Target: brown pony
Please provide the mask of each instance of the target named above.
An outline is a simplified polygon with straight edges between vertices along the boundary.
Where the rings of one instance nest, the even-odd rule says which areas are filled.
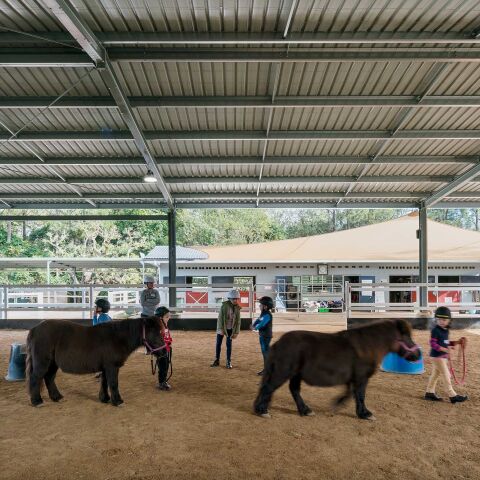
[[[102,403],[110,402],[110,396],[106,387],[110,388],[111,402],[115,407],[123,403],[118,388],[118,373],[128,357],[134,350],[143,345],[152,353],[162,355],[164,346],[160,326],[156,317],[150,317],[108,322],[92,326],[83,326],[69,321],[59,320],[45,320],[30,330],[27,339],[27,383],[32,406],[40,406],[43,402],[40,392],[42,380],[44,380],[51,400],[57,402],[63,398],[55,383],[55,376],[58,368],[67,373],[82,374],[102,372],[99,398]]]
[[[362,419],[375,419],[365,405],[365,394],[368,380],[375,372],[384,355],[391,351],[397,353],[408,361],[417,361],[421,354],[419,347],[412,341],[410,324],[404,320],[388,320],[370,324],[333,334],[328,334],[305,331],[295,331],[284,334],[271,348],[259,392],[254,404],[254,413],[269,418],[268,407],[274,391],[288,380],[291,393],[301,415],[313,415],[312,411],[304,401],[300,394],[301,380],[312,386],[325,386],[346,385],[346,392],[336,399],[334,407],[341,406],[353,393],[356,403],[356,415]]]

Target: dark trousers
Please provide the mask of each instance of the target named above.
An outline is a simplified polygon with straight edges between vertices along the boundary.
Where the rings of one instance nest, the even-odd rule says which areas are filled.
[[[167,354],[165,355],[157,358],[158,374],[158,378],[159,384],[166,382],[171,359],[172,351],[170,348],[170,352],[164,352]]]
[[[227,329],[226,347],[227,349],[227,361],[231,361],[232,345],[232,333],[233,329]],[[216,341],[216,359],[220,361],[220,357],[223,339],[224,335],[217,334]]]
[[[259,336],[259,339],[262,353],[264,361],[264,366],[266,363],[266,361],[270,347],[270,343],[272,339],[272,337],[267,337]]]

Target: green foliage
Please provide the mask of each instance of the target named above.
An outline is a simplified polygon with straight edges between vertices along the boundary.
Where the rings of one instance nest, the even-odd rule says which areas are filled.
[[[353,210],[315,209],[294,209],[272,210],[250,209],[200,209],[196,210],[178,210],[177,215],[177,244],[187,246],[228,245],[260,242],[328,233],[333,231],[353,228],[389,220],[406,214],[410,210],[360,209]],[[28,222],[29,211],[22,213],[27,220],[25,237],[22,222],[13,222],[11,226],[11,239],[7,238],[7,223],[0,224],[0,256],[7,257],[137,257],[148,252],[156,245],[166,245],[168,241],[167,221],[121,221],[103,220],[81,222],[83,211],[71,212],[78,215],[78,221],[60,222],[47,221],[39,222]],[[139,272],[98,270],[81,274],[52,271],[51,282],[57,284],[76,282],[140,282]],[[480,230],[480,215],[477,209],[449,210],[429,210],[429,217],[434,220],[469,229]],[[45,271],[20,271],[0,272],[0,283],[46,283]],[[152,214],[152,211],[129,210],[121,213]]]

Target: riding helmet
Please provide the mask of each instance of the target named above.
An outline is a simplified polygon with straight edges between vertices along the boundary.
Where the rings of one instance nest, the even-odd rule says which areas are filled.
[[[263,296],[257,301],[262,305],[268,306],[266,307],[270,310],[272,310],[274,307],[274,302],[272,298],[268,296]]]
[[[447,319],[451,320],[452,318],[451,312],[449,308],[444,306],[441,306],[437,308],[434,315],[436,318]]]
[[[111,306],[109,301],[107,299],[101,298],[97,298],[95,301],[95,305],[99,308],[101,309],[102,313],[108,313],[109,311]]]
[[[239,291],[235,289],[233,289],[229,291],[227,295],[227,298],[231,300],[234,299],[241,299]]]
[[[166,314],[170,312],[170,311],[167,307],[163,306],[161,306],[156,309],[154,314],[155,316],[163,318]]]

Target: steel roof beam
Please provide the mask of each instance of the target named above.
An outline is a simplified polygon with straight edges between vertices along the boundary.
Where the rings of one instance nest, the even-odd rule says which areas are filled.
[[[344,209],[389,209],[396,208],[400,209],[411,208],[416,208],[416,204],[409,202],[347,202],[338,207],[336,202],[284,202],[260,202],[258,206],[256,202],[236,202],[204,203],[187,202],[176,204],[177,208],[182,209],[192,209],[199,208],[203,209],[214,208],[266,208],[324,208],[333,209],[337,208]]]
[[[390,138],[390,132],[386,130],[305,130],[301,131],[287,130],[269,131],[268,138],[265,131],[247,131],[235,130],[231,131],[217,130],[200,130],[196,131],[144,131],[145,140],[160,140],[179,141],[192,140],[219,141],[229,140],[234,141],[264,141],[325,140],[381,140]],[[115,131],[24,131],[12,139],[9,134],[0,134],[0,141],[21,142],[76,141],[130,141],[134,139],[130,131],[113,130]],[[471,130],[403,130],[396,133],[395,140],[480,140],[480,130]]]
[[[142,63],[159,62],[166,63],[197,62],[222,63],[229,62],[252,63],[274,62],[285,63],[310,63],[379,62],[423,62],[476,63],[480,62],[480,51],[476,49],[463,49],[451,50],[409,48],[402,50],[397,48],[383,49],[336,49],[332,50],[320,49],[315,51],[311,49],[299,51],[290,48],[288,52],[280,51],[273,49],[263,49],[259,51],[250,49],[198,49],[184,48],[168,49],[112,48],[107,50],[109,58],[112,62],[137,62]],[[88,55],[69,50],[65,52],[60,49],[42,48],[31,49],[25,48],[0,48],[0,67],[31,68],[51,68],[56,67],[87,68],[97,65]]]
[[[125,122],[128,127],[137,147],[144,158],[146,165],[156,178],[157,186],[163,195],[169,207],[173,208],[173,201],[150,148],[147,143],[141,128],[134,115],[128,99],[121,86],[116,76],[105,48],[68,0],[43,0],[55,16],[94,62],[97,67],[102,67],[99,71],[101,76],[108,88]]]
[[[336,45],[343,44],[347,45],[384,44],[402,45],[429,44],[445,44],[480,45],[480,35],[476,36],[469,33],[443,32],[398,32],[394,33],[380,32],[326,33],[322,32],[310,33],[303,33],[295,32],[286,34],[272,32],[244,33],[216,33],[190,32],[186,33],[152,32],[108,32],[94,31],[94,35],[104,46],[125,45],[183,45],[263,45],[267,44],[276,45]],[[9,32],[0,34],[0,44],[42,44],[42,39],[35,37],[27,37],[18,33]],[[65,43],[73,43],[72,38],[64,32],[40,32],[45,42],[51,41]]]
[[[454,177],[450,176],[414,175],[399,175],[397,176],[365,176],[358,180],[359,183],[415,183],[422,182],[445,183],[452,181]],[[326,183],[349,183],[357,181],[357,177],[353,176],[272,176],[262,178],[262,183]],[[167,183],[188,184],[200,183],[205,184],[211,183],[220,184],[256,183],[258,177],[166,177]]]
[[[416,208],[418,204],[410,202],[344,202],[337,207],[336,202],[281,202],[264,202],[260,201],[259,208],[340,208],[344,209],[365,208]],[[108,210],[137,208],[148,209],[162,209],[166,205],[150,202],[142,203],[129,203],[101,204],[96,207],[86,203],[77,204],[59,203],[48,203],[14,204],[12,209],[36,209],[40,210],[51,209],[86,209],[93,210],[108,209]],[[219,202],[211,203],[210,202],[176,202],[176,209],[190,208],[256,208],[256,201],[252,201],[248,203],[240,202]],[[457,208],[480,208],[480,201],[474,202],[447,202],[443,201],[436,204],[432,209]]]
[[[41,166],[46,165],[63,166],[76,165],[104,165],[108,166],[123,165],[144,165],[144,157],[54,157],[46,158],[41,162],[34,158],[12,157],[0,157],[0,165],[14,165],[18,166],[27,165]],[[264,163],[270,165],[297,164],[370,164],[371,156],[266,156]],[[157,165],[259,165],[259,156],[244,156],[237,157],[220,156],[216,157],[157,157]],[[432,156],[412,155],[410,156],[381,156],[377,158],[376,164],[410,164],[414,163],[431,164],[465,164],[478,162],[478,156]]]
[[[306,199],[312,200],[341,198],[344,192],[303,192],[260,192],[260,198],[278,201]],[[386,191],[374,191],[372,192],[352,192],[348,197],[354,199],[371,199],[375,198],[386,199],[421,199],[431,195],[431,191]],[[197,193],[185,193],[179,192],[172,195],[176,200],[208,200],[213,198],[220,199],[256,199],[256,193],[248,192],[237,192],[229,191],[227,192]],[[0,199],[9,200],[15,200],[16,202],[36,200],[40,201],[51,200],[79,200],[77,195],[66,193],[0,193]],[[136,201],[143,200],[164,200],[161,194],[148,192],[144,193],[132,192],[128,193],[93,193],[85,194],[83,198],[97,200],[115,200],[119,199]],[[457,191],[450,194],[445,198],[461,198],[480,199],[480,192],[465,191]]]
[[[480,106],[480,96],[434,96],[426,97],[420,105],[417,96],[275,96],[275,103],[271,103],[271,96],[207,96],[203,97],[153,96],[133,96],[128,98],[132,108],[279,108],[311,108],[378,107],[402,107],[423,108],[427,107],[444,108],[450,107],[467,108]],[[0,97],[0,109],[24,109],[47,108],[51,109],[88,108],[117,108],[115,101],[110,97],[63,97],[51,106],[56,97],[23,97]]]
[[[446,196],[453,193],[457,189],[461,188],[468,183],[474,180],[476,176],[480,173],[480,163],[471,168],[461,175],[452,180],[449,184],[441,188],[436,192],[424,199],[422,203],[425,207],[429,208],[433,206],[442,200]]]
[[[414,175],[406,175],[390,176],[364,176],[358,181],[361,183],[402,183],[431,182],[446,183],[454,180],[454,176]],[[357,181],[357,177],[353,176],[272,176],[262,178],[262,183],[347,183]],[[258,182],[258,176],[246,177],[172,177],[164,177],[165,182],[169,184],[176,183],[181,184],[210,183],[223,184],[254,183]],[[119,184],[140,184],[145,185],[143,178],[127,177],[68,177],[64,180],[69,184],[73,185],[90,184]],[[29,177],[0,177],[0,184],[63,185],[55,178],[51,178],[31,176]],[[469,181],[479,181],[476,178]]]

